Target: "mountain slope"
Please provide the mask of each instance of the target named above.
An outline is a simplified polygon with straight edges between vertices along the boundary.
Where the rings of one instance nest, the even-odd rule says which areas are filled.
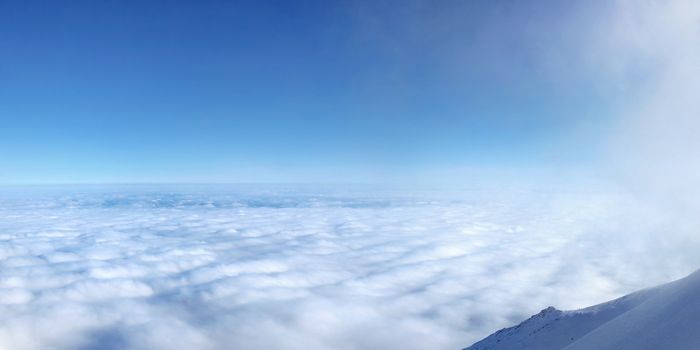
[[[683,279],[657,287],[640,291],[612,301],[584,309],[573,311],[561,311],[550,307],[516,326],[501,330],[465,349],[474,350],[536,349],[540,350],[627,349],[645,350],[649,349],[689,349],[700,348],[700,270]]]

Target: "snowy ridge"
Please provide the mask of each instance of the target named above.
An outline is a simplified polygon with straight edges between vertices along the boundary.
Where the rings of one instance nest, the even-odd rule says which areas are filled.
[[[640,291],[606,303],[575,311],[560,311],[550,306],[516,326],[501,330],[463,350],[498,350],[515,349],[566,350],[601,349],[700,349],[700,335],[697,331],[700,327],[700,270],[685,278],[657,287]]]

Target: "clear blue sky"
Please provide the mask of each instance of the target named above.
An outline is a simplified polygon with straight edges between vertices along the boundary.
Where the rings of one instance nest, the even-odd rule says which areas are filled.
[[[599,83],[584,70],[568,66],[570,58],[577,55],[577,27],[595,16],[588,1],[403,1],[16,1],[0,1],[0,183],[167,182],[369,182],[411,174],[449,173],[454,169],[497,167],[536,167],[546,164],[575,164],[590,157],[588,147],[577,140],[595,134],[600,115],[610,108]]]

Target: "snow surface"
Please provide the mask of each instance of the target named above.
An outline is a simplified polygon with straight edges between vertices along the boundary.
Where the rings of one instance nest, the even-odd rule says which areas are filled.
[[[671,350],[700,349],[700,270],[685,278],[654,288],[640,291],[615,300],[581,310],[571,311],[559,311],[552,306],[514,327],[503,329],[476,343],[465,350],[504,350],[508,349],[577,350],[593,349],[608,350],[647,350],[666,349]]]
[[[98,188],[89,187],[0,189],[0,349],[23,350],[48,349],[305,349],[457,349],[551,304],[574,308],[597,303],[689,272],[700,264],[696,250],[687,237],[659,236],[661,231],[678,232],[683,228],[668,226],[668,219],[651,222],[646,218],[659,218],[656,212],[630,212],[633,201],[614,193],[513,190],[503,189],[438,193],[379,192],[373,189],[332,189],[276,187],[252,188],[198,187],[188,188],[140,187]]]

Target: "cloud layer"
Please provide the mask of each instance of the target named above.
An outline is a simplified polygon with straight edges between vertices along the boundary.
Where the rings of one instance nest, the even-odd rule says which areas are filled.
[[[689,272],[696,262],[691,251],[668,252],[688,242],[656,242],[650,232],[668,222],[642,223],[626,198],[618,194],[515,191],[508,195],[492,191],[469,191],[449,194],[350,192],[276,189],[224,192],[215,190],[179,192],[143,188],[110,190],[75,188],[44,194],[3,192],[0,212],[0,349],[261,349],[452,349],[461,347],[550,304],[565,308],[581,307]]]

